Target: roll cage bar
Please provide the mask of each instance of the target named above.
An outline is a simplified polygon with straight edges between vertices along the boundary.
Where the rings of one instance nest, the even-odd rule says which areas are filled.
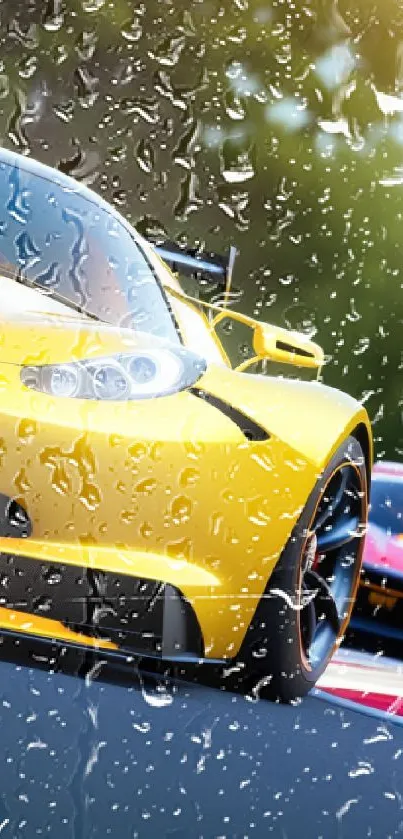
[[[197,248],[183,248],[175,242],[166,240],[157,244],[151,242],[159,256],[168,264],[172,271],[190,277],[204,284],[211,283],[220,290],[224,292],[224,306],[228,302],[227,298],[231,289],[234,265],[238,251],[234,246],[230,246],[228,256],[209,252],[205,252]]]

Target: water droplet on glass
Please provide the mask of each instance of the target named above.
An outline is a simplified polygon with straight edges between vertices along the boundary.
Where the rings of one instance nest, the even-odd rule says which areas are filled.
[[[138,493],[145,495],[150,495],[154,491],[157,486],[157,480],[150,478],[142,481],[137,484],[135,488]]]
[[[238,140],[232,139],[225,140],[222,147],[221,158],[221,172],[225,181],[229,183],[242,183],[254,177],[255,173],[254,152],[254,148],[253,144],[246,145],[242,137]]]
[[[134,15],[133,19],[126,21],[123,25],[121,31],[123,38],[130,42],[135,42],[140,40],[142,36],[143,32],[142,26],[138,17]]]
[[[101,494],[99,488],[94,484],[89,482],[87,483],[83,483],[82,489],[79,495],[79,499],[84,506],[89,510],[93,511],[98,507],[101,502]]]
[[[53,602],[52,598],[47,597],[43,596],[39,596],[33,600],[33,612],[45,613],[49,612],[52,608]]]
[[[34,420],[24,419],[20,421],[17,429],[17,433],[20,440],[26,443],[32,442],[34,437],[37,432],[37,424]]]
[[[31,489],[31,484],[27,477],[26,472],[23,467],[15,477],[14,482],[15,486],[19,493],[23,494]]]
[[[148,522],[145,522],[140,526],[139,531],[141,536],[146,539],[150,537],[152,535],[153,531],[152,525]]]
[[[213,513],[210,518],[210,528],[212,536],[218,536],[220,532],[222,526],[224,522],[224,518],[222,514],[218,513]]]
[[[9,81],[8,76],[4,74],[0,74],[0,99],[7,97],[9,93]]]
[[[199,472],[193,468],[189,467],[182,470],[179,477],[179,482],[182,487],[192,486],[197,482],[200,477]]]
[[[21,60],[19,64],[19,73],[20,77],[26,79],[30,79],[35,73],[37,68],[38,62],[36,56],[28,56]]]
[[[105,3],[105,0],[82,0],[82,7],[84,12],[89,13],[99,12]]]
[[[132,524],[135,520],[137,515],[137,511],[129,510],[123,510],[120,515],[120,520],[125,524]]]
[[[154,164],[154,151],[152,146],[149,141],[144,138],[139,141],[137,146],[136,151],[135,157],[138,164],[141,169],[148,174],[153,170]]]
[[[189,520],[191,512],[192,504],[189,498],[182,496],[178,496],[173,499],[171,506],[171,512],[172,518],[175,524],[185,523]]]
[[[174,687],[170,684],[170,689],[172,692],[168,692],[167,685],[161,682],[156,682],[146,679],[143,675],[139,673],[140,682],[143,699],[150,706],[159,708],[166,707],[172,704],[173,700],[173,693]]]
[[[225,109],[228,116],[231,120],[236,121],[241,121],[245,119],[246,114],[246,110],[244,105],[241,99],[237,94],[230,90],[226,95],[225,102]]]
[[[92,30],[88,31],[84,30],[79,36],[76,43],[75,48],[76,51],[81,60],[85,61],[89,61],[93,56],[95,52],[96,47],[98,38],[96,32]]]
[[[128,450],[128,455],[129,453],[130,458],[137,462],[142,460],[147,454],[147,448],[145,444],[141,443],[137,443],[130,446]]]
[[[151,50],[149,52],[150,57],[163,66],[172,67],[176,66],[186,43],[186,37],[182,35],[165,38],[158,46],[155,51]]]
[[[63,25],[64,21],[63,6],[62,0],[48,0],[42,21],[42,25],[47,31],[54,32],[59,31]]]
[[[61,571],[55,567],[51,567],[44,572],[42,576],[45,581],[50,585],[56,585],[62,582],[63,576]]]

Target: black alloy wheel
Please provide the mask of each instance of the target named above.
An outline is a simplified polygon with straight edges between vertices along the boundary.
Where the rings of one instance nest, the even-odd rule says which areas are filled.
[[[323,471],[285,548],[271,576],[246,638],[242,653],[246,655],[245,664],[255,683],[264,685],[263,692],[270,697],[284,701],[291,701],[304,695],[313,687],[343,638],[354,605],[361,570],[363,546],[367,520],[368,492],[365,456],[357,438],[350,436],[344,441]]]

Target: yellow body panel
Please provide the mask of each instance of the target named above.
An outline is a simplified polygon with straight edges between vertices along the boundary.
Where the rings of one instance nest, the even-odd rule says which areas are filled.
[[[69,564],[163,581],[177,587],[194,607],[204,638],[206,655],[216,658],[233,656],[238,650],[269,577],[322,468],[342,439],[360,423],[369,428],[365,411],[351,398],[320,385],[236,373],[225,366],[211,365],[197,385],[239,409],[269,431],[269,440],[249,442],[235,423],[216,408],[186,391],[158,399],[116,403],[54,398],[21,386],[17,346],[29,347],[29,361],[38,360],[38,348],[41,343],[41,361],[57,362],[83,354],[105,355],[124,346],[119,332],[81,323],[80,327],[47,326],[36,339],[31,324],[18,324],[3,347],[0,380],[2,402],[0,491],[17,499],[30,514],[34,531],[29,539],[0,538],[3,552],[32,557],[33,561]]]
[[[229,658],[236,655],[270,577],[323,468],[349,433],[357,433],[366,453],[368,474],[371,466],[371,436],[367,413],[354,399],[318,384],[249,375],[234,369],[213,328],[228,315],[251,328],[257,355],[321,366],[323,353],[303,336],[260,324],[254,319],[207,302],[201,315],[199,300],[189,298],[153,249],[100,197],[58,172],[2,149],[0,164],[0,188],[3,196],[0,307],[0,628],[107,649],[121,649],[170,656]],[[31,369],[84,361],[70,372]],[[225,302],[229,301],[233,248],[225,275]],[[46,395],[61,387],[74,381],[68,397]],[[152,399],[153,388],[178,392]],[[107,365],[88,365],[90,359],[109,358]],[[123,398],[107,402],[108,394]]]
[[[57,621],[48,619],[7,608],[0,608],[0,627],[4,630],[25,635],[33,635],[50,640],[56,639],[67,644],[72,644],[89,647],[95,650],[118,651],[118,645],[108,640],[95,637],[90,637],[78,632],[70,630]]]

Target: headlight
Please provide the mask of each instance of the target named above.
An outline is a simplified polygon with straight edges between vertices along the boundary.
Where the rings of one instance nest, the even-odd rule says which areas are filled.
[[[183,348],[175,348],[157,347],[106,358],[100,358],[56,365],[26,366],[21,369],[21,380],[26,387],[55,396],[73,398],[115,401],[123,401],[156,397],[176,392],[194,384],[204,371],[206,366],[205,361],[193,353]]]

